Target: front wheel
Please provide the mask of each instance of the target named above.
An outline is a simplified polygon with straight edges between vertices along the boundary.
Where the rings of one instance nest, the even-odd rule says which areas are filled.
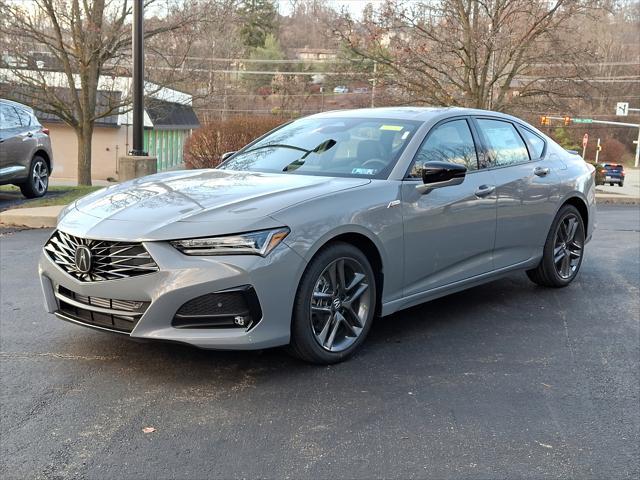
[[[358,249],[350,244],[339,242],[330,245],[319,252],[309,264],[299,285],[295,300],[292,322],[290,352],[302,360],[318,364],[330,364],[339,362],[351,356],[363,342],[370,330],[375,312],[376,288],[374,273],[366,256]]]
[[[35,156],[32,160],[30,166],[29,175],[25,182],[19,185],[22,194],[27,198],[36,198],[44,196],[48,190],[49,170],[46,161],[41,156]]]
[[[542,286],[559,288],[569,285],[577,275],[583,259],[585,236],[584,222],[579,211],[573,205],[565,205],[559,211],[551,227],[544,246],[542,259],[539,265],[534,269],[526,271],[529,278],[535,283]]]

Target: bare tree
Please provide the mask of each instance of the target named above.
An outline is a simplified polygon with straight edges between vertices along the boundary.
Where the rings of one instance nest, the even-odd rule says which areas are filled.
[[[502,110],[513,101],[522,101],[531,95],[539,96],[555,92],[567,92],[566,80],[582,76],[581,62],[588,53],[588,46],[565,42],[577,17],[588,13],[590,2],[585,0],[439,0],[430,2],[387,1],[380,9],[366,11],[362,21],[356,21],[346,12],[336,32],[352,56],[377,62],[379,74],[393,80],[411,99],[412,103],[455,105]],[[547,65],[563,62],[562,82],[551,82],[559,72],[549,72]]]
[[[13,40],[7,45],[5,55],[10,61],[4,70],[4,83],[13,87],[15,93],[41,111],[54,115],[75,129],[78,146],[78,184],[91,185],[91,142],[96,121],[121,112],[129,100],[115,92],[122,89],[122,82],[118,82],[118,77],[130,73],[131,22],[132,0],[34,0],[28,4],[0,0],[1,34]],[[147,28],[145,34],[147,38],[178,29],[194,21],[185,2],[172,7],[166,6],[164,18],[154,20],[152,28]],[[155,0],[147,0],[146,6],[153,5]]]

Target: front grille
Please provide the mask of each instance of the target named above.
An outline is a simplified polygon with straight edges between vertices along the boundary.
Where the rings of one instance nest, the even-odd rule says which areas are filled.
[[[58,230],[52,236],[46,244],[44,248],[50,258],[61,268],[70,275],[81,281],[99,281],[126,278],[142,275],[158,271],[158,266],[141,243],[129,242],[120,242],[86,239],[73,236]],[[76,263],[76,252],[80,246],[88,248],[91,254],[90,270],[80,269]]]
[[[81,323],[126,333],[130,333],[136,325],[140,317],[144,314],[150,303],[141,301],[119,300],[81,295],[62,286],[58,286],[56,292],[59,308],[58,313]]]
[[[181,306],[176,313],[172,321],[172,326],[179,328],[239,328],[250,329],[263,317],[256,291],[250,286],[246,285],[230,289],[206,294],[192,299]]]

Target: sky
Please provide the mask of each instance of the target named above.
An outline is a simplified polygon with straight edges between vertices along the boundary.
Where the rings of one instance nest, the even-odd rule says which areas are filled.
[[[346,7],[352,14],[356,15],[363,10],[365,6],[369,3],[373,4],[375,6],[383,2],[383,0],[325,0],[325,3],[330,5],[337,10]],[[279,10],[282,15],[286,15],[290,11],[291,5],[290,0],[278,0],[279,4]]]

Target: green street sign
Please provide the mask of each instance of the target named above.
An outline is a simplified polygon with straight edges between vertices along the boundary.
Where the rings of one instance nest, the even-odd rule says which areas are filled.
[[[593,123],[593,119],[583,118],[573,118],[572,121],[573,123],[584,124],[588,124]]]

